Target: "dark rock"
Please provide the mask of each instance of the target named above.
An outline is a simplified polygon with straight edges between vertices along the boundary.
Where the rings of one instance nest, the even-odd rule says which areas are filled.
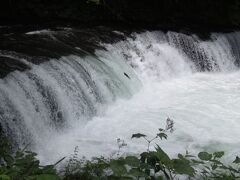
[[[26,69],[30,69],[32,64],[38,64],[42,63],[51,59],[59,59],[63,56],[73,55],[82,56],[82,57],[90,54],[93,55],[96,49],[103,49],[99,42],[106,43],[113,43],[120,40],[126,38],[122,35],[113,32],[113,29],[105,27],[85,28],[79,28],[81,29],[73,28],[53,27],[45,26],[37,27],[37,29],[31,26],[27,27],[19,26],[13,26],[11,27],[2,28],[2,34],[0,34],[0,78],[4,77],[10,72],[17,70],[22,71]]]

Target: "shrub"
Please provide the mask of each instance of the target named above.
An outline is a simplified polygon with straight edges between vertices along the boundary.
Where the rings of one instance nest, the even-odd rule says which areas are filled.
[[[19,150],[15,153],[13,154],[8,152],[11,152],[10,147],[11,147],[9,143],[6,139],[3,139],[0,144],[1,149],[0,150],[0,180],[59,180],[60,178],[57,174],[55,167],[62,159],[58,162],[56,164],[52,165],[41,166],[39,160],[36,158],[37,154],[33,152],[29,151],[26,150],[26,148]]]
[[[159,129],[159,131],[155,137],[150,138],[141,133],[136,133],[132,135],[132,138],[142,138],[146,140],[147,144],[146,150],[137,156],[128,155],[123,157],[119,155],[121,148],[127,144],[124,141],[119,139],[117,140],[118,146],[117,158],[110,157],[110,158],[103,157],[97,158],[95,157],[90,160],[84,158],[78,159],[78,147],[76,147],[73,156],[67,161],[64,169],[64,173],[60,176],[56,169],[56,165],[61,162],[64,158],[52,165],[41,166],[39,161],[36,157],[36,153],[22,149],[13,154],[9,152],[11,147],[8,141],[4,140],[0,141],[0,180],[57,180],[61,179],[66,180],[113,180],[142,179],[149,180],[154,179],[159,180],[163,179],[172,180],[181,178],[182,179],[204,179],[231,180],[240,179],[240,159],[237,155],[235,159],[229,166],[220,161],[224,155],[223,151],[211,153],[205,152],[199,152],[197,156],[193,156],[187,152],[184,154],[178,154],[177,157],[171,158],[168,155],[157,143],[154,150],[150,151],[149,148],[154,139],[162,140],[167,139],[167,132],[173,132],[173,121],[168,118],[167,121],[167,125],[165,129]]]

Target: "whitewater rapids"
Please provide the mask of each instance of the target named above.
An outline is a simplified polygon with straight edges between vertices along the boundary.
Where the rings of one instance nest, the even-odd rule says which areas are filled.
[[[131,140],[131,134],[140,132],[152,137],[157,133],[158,128],[165,127],[165,121],[168,116],[175,121],[175,131],[169,134],[168,141],[156,141],[153,143],[158,143],[168,152],[173,156],[178,152],[185,153],[187,149],[190,153],[195,154],[200,151],[217,151],[222,150],[226,151],[228,156],[233,159],[235,155],[239,153],[239,149],[240,125],[239,120],[240,114],[239,110],[240,102],[239,92],[240,88],[240,72],[221,74],[203,73],[199,73],[158,83],[147,83],[141,91],[135,95],[129,100],[119,100],[110,106],[102,116],[95,117],[83,127],[77,124],[67,133],[61,134],[51,140],[47,140],[45,146],[40,148],[40,153],[45,160],[50,160],[50,156],[54,160],[73,152],[74,147],[78,146],[80,156],[84,155],[88,157],[104,155],[108,157],[118,150],[116,138],[124,139],[128,145],[121,150],[122,153],[136,153],[145,150],[147,146],[145,142],[140,140]]]
[[[84,58],[73,56],[62,57],[59,61],[54,60],[38,65],[31,65],[32,69],[25,72],[14,72],[0,81],[1,103],[0,109],[3,113],[1,121],[3,127],[12,128],[19,144],[33,141],[31,148],[39,154],[39,158],[45,163],[52,163],[65,156],[69,157],[78,145],[79,157],[84,156],[88,157],[104,155],[108,157],[114,154],[118,149],[116,138],[122,138],[128,145],[121,149],[121,153],[136,153],[146,150],[147,145],[143,140],[131,140],[132,133],[143,133],[151,137],[155,136],[159,128],[164,128],[167,116],[174,120],[174,132],[170,133],[167,141],[154,141],[173,156],[177,153],[184,153],[186,150],[193,154],[203,150],[212,151],[225,150],[229,159],[240,152],[240,110],[240,74],[238,65],[239,61],[239,46],[240,42],[239,33],[221,34],[212,34],[210,40],[202,40],[195,35],[187,35],[170,32],[166,34],[161,32],[146,32],[138,34],[134,33],[131,37],[114,44],[103,44],[106,50],[95,50],[96,57],[88,56]],[[15,115],[10,114],[11,109],[15,109]],[[14,115],[14,123],[5,120],[13,118]],[[16,119],[19,114],[19,124]],[[27,132],[22,133],[25,127]],[[155,148],[153,143],[151,148]]]

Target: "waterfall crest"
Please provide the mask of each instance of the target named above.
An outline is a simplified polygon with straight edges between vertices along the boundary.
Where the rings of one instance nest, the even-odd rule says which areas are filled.
[[[0,50],[0,59],[12,59],[26,68],[21,69],[17,69],[0,80],[0,125],[5,135],[11,137],[15,142],[17,146],[21,146],[30,142],[33,148],[44,143],[53,136],[69,131],[76,124],[82,127],[94,117],[103,116],[106,109],[118,99],[129,99],[141,89],[146,83],[167,81],[171,79],[187,76],[197,73],[206,72],[232,72],[238,70],[240,63],[240,33],[236,32],[227,34],[213,33],[208,40],[203,40],[196,35],[190,35],[174,32],[168,32],[155,31],[151,32],[135,33],[125,37],[125,39],[115,43],[100,43],[104,49],[97,49],[94,54],[85,53],[84,57],[76,54],[54,58],[37,65],[30,61],[34,56],[29,57],[12,51]],[[28,33],[28,35],[41,35],[41,32],[36,33]],[[115,31],[115,34],[123,33]],[[77,51],[77,47],[72,47]]]

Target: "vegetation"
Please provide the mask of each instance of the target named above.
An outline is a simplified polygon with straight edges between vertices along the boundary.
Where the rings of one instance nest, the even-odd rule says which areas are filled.
[[[51,165],[41,166],[39,160],[36,158],[37,154],[33,152],[29,151],[27,151],[26,148],[22,148],[24,149],[17,151],[13,156],[10,152],[10,147],[11,147],[9,143],[6,139],[1,139],[0,146],[1,147],[0,152],[0,180],[57,180],[61,178],[57,175],[57,172],[55,166],[63,160],[64,159],[62,159],[53,165]]]
[[[11,22],[16,24],[29,22],[34,23],[49,21],[62,21],[63,25],[67,25],[71,21],[81,24],[83,23],[100,25],[112,23],[126,23],[127,28],[131,24],[137,28],[138,24],[143,25],[147,24],[150,27],[156,25],[163,28],[166,27],[167,31],[171,28],[183,30],[189,29],[197,30],[202,29],[204,33],[206,29],[210,31],[213,29],[216,31],[230,30],[239,29],[240,19],[240,5],[239,0],[200,0],[149,0],[140,0],[136,1],[122,0],[60,0],[62,1],[53,0],[49,1],[45,0],[7,0],[0,3],[0,23],[7,23]]]
[[[64,158],[52,165],[41,166],[39,161],[36,157],[36,153],[28,151],[25,148],[20,151],[18,151],[13,155],[9,152],[10,144],[4,140],[0,142],[0,180],[56,180],[60,179],[67,180],[113,180],[122,179],[120,180],[131,179],[154,179],[158,180],[165,179],[169,180],[178,179],[202,179],[233,180],[240,179],[240,158],[237,156],[233,162],[229,165],[224,164],[221,159],[224,155],[223,151],[213,153],[203,152],[198,153],[197,157],[192,155],[187,152],[184,154],[178,154],[177,157],[171,158],[169,156],[157,143],[154,150],[150,150],[150,146],[155,139],[166,140],[168,133],[173,131],[173,121],[167,118],[167,125],[165,129],[159,129],[159,133],[151,139],[144,134],[138,133],[132,135],[132,138],[142,138],[146,140],[147,144],[147,149],[139,155],[134,155],[120,156],[120,151],[123,146],[127,146],[125,142],[119,139],[117,140],[119,149],[115,157],[105,158],[106,157],[94,158],[87,160],[86,158],[78,159],[78,147],[76,147],[73,156],[64,164],[66,164],[62,171],[61,175],[57,172],[56,167]]]

